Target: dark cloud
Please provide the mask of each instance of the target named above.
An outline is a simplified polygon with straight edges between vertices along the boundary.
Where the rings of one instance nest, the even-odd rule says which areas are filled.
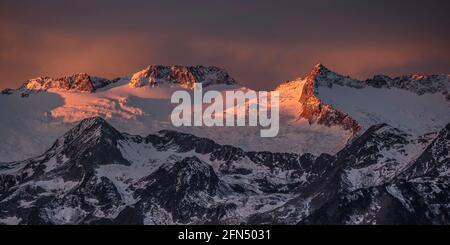
[[[335,70],[361,78],[382,72],[394,75],[405,73],[450,73],[450,32],[449,1],[265,1],[260,0],[234,1],[197,0],[189,1],[129,1],[109,0],[99,1],[1,0],[0,5],[0,88],[11,86],[15,87],[28,78],[43,75],[56,76],[78,72],[85,72],[108,77],[113,77],[131,73],[149,64],[203,64],[224,67],[243,84],[256,88],[269,88],[284,80],[291,79],[308,71],[314,63],[321,62]]]

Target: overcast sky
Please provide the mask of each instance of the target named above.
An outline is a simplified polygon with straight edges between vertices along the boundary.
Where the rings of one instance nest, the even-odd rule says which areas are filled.
[[[360,78],[370,77],[381,72],[390,75],[411,74],[450,73],[450,1],[359,1],[337,1],[325,0],[305,1],[221,0],[187,1],[159,1],[79,0],[75,1],[25,0],[0,0],[0,88],[17,87],[27,79],[38,76],[59,76],[82,72],[109,78],[133,73],[151,64],[215,65],[224,68],[242,84],[258,89],[269,89],[281,82],[303,75],[319,62],[338,72]]]

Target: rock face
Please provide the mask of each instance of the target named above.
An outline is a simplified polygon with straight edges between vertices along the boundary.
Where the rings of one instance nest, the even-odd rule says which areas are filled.
[[[9,224],[226,224],[265,224],[269,223],[290,224],[450,224],[449,140],[450,124],[437,133],[417,139],[386,124],[374,125],[334,156],[324,154],[320,155],[264,152],[248,152],[236,147],[218,144],[211,140],[173,131],[163,131],[146,137],[134,136],[119,132],[101,118],[90,118],[83,121],[55,142],[51,148],[40,156],[19,162],[5,163],[0,164],[0,223]]]
[[[322,181],[322,185],[312,193],[303,193],[281,206],[268,212],[255,214],[248,219],[252,222],[261,223],[319,224],[449,224],[450,210],[448,203],[450,197],[449,180],[449,162],[448,126],[433,138],[431,143],[420,142],[428,146],[419,157],[414,156],[409,160],[399,156],[395,157],[384,152],[392,150],[400,155],[408,155],[408,152],[402,151],[415,142],[408,143],[407,135],[387,125],[375,125],[363,134],[347,147],[337,154],[333,162],[333,167]],[[429,175],[410,175],[422,167],[424,157],[431,162],[435,159],[441,159],[445,164],[438,164],[437,171],[430,170]],[[354,174],[353,181],[349,181],[349,172],[355,172],[367,173],[363,176]],[[436,147],[437,142],[446,142],[439,150],[430,153],[431,149]],[[390,156],[387,162],[386,156]]]
[[[330,70],[321,64],[317,64],[313,69],[308,76],[313,76],[316,82],[315,85],[317,87],[321,86],[332,87],[336,85],[358,88],[372,87],[375,88],[395,88],[409,91],[421,95],[428,93],[441,93],[446,96],[450,87],[450,75],[445,74],[435,75],[404,75],[392,78],[386,75],[376,75],[372,78],[364,80],[360,80],[354,79],[348,76],[344,76],[336,73]]]
[[[348,145],[337,154],[337,161],[343,164],[342,187],[350,191],[363,188],[368,188],[381,185],[392,180],[409,167],[412,161],[414,161],[430,142],[431,138],[423,139],[417,139],[402,131],[385,124],[380,124],[371,127],[363,134]]]
[[[450,76],[443,74],[441,75],[408,75],[392,78],[388,76],[382,75],[377,75],[370,79],[363,81],[368,85],[377,88],[395,88],[407,90],[415,93],[419,95],[422,95],[426,93],[441,93],[446,96],[448,96],[448,90],[450,90],[449,84]]]
[[[215,84],[222,84],[231,85],[236,84],[235,80],[229,76],[225,70],[215,67],[193,66],[170,66],[152,65],[141,71],[134,74],[129,83],[131,87],[154,86],[162,84],[178,84],[186,88],[192,88],[195,83],[203,83],[203,86],[207,86]]]
[[[121,80],[127,80],[130,86],[135,88],[145,86],[157,86],[163,84],[177,84],[186,88],[193,88],[194,83],[203,83],[203,86],[226,84],[224,85],[235,85],[236,81],[224,70],[220,68],[212,66],[207,67],[201,66],[182,66],[176,65],[172,66],[152,65],[145,69],[136,73],[130,77],[117,78],[112,80],[91,76],[85,73],[76,74],[59,78],[41,77],[31,79],[25,82],[18,90],[22,92],[23,97],[27,97],[31,91],[46,91],[50,89],[55,89],[63,91],[80,92],[93,93],[97,90]],[[10,89],[4,89],[1,93],[5,95],[11,94],[16,90]]]
[[[354,119],[347,114],[336,109],[332,105],[322,102],[318,95],[317,87],[335,83],[341,83],[341,81],[349,78],[341,76],[332,72],[322,65],[318,63],[310,72],[306,77],[291,81],[287,81],[275,89],[281,93],[281,95],[286,97],[291,96],[298,99],[299,105],[297,105],[300,109],[298,116],[298,119],[306,119],[311,124],[315,123],[327,126],[336,126],[341,127],[346,130],[351,131],[355,136],[363,127]],[[292,93],[297,93],[296,95],[292,95]]]
[[[311,123],[319,123],[328,126],[339,125],[343,127],[344,129],[349,130],[354,134],[358,133],[362,129],[358,122],[345,113],[334,109],[332,105],[322,103],[316,95],[315,87],[327,77],[327,81],[331,80],[326,76],[330,76],[330,71],[322,65],[320,64],[315,66],[313,70],[306,76],[301,95],[299,100],[303,109],[299,116],[301,118],[307,119]]]
[[[210,140],[172,131],[163,131],[158,134],[146,137],[134,136],[119,133],[102,119],[92,118],[85,120],[55,142],[54,146],[41,156],[21,162],[2,164],[0,174],[1,183],[0,204],[0,223],[41,224],[105,224],[118,223],[122,224],[229,223],[244,221],[245,217],[256,210],[263,210],[279,204],[299,190],[309,181],[314,182],[324,174],[324,159],[333,159],[326,155],[317,158],[311,155],[300,156],[295,154],[260,152],[246,152],[236,147],[220,145]],[[284,181],[280,176],[290,176]]]
[[[85,73],[75,74],[76,75],[67,76],[59,78],[41,77],[36,78],[28,80],[21,88],[31,91],[44,91],[50,89],[55,89],[68,91],[79,92],[85,92],[90,93],[94,92],[98,89],[106,86],[116,81],[113,81],[101,78],[89,76],[89,75]]]
[[[435,178],[440,176],[444,176],[448,174],[450,170],[450,124],[448,124],[445,129],[441,131],[438,135],[428,146],[421,154],[410,168],[406,172],[402,173],[401,177],[408,179],[423,177],[428,177]]]
[[[2,96],[3,95],[10,95],[15,91],[12,89],[8,88],[1,91]]]

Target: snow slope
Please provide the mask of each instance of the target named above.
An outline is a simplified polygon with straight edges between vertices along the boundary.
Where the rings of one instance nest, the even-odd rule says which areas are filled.
[[[371,125],[381,123],[386,123],[395,127],[406,131],[415,135],[422,135],[429,132],[440,130],[446,123],[450,122],[450,103],[446,101],[444,97],[437,93],[433,94],[429,93],[418,96],[418,95],[412,92],[396,88],[379,88],[367,87],[359,89],[337,85],[331,88],[327,87],[318,87],[318,96],[326,103],[331,104],[339,110],[346,112],[363,125],[366,129]]]

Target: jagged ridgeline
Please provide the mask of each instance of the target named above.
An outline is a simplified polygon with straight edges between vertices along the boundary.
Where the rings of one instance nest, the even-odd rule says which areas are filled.
[[[4,90],[0,96],[0,136],[0,224],[339,224],[449,224],[450,122],[449,75],[411,75],[392,78],[381,74],[365,81],[338,74],[319,64],[304,77],[285,82],[275,88],[280,94],[280,132],[276,138],[260,138],[258,127],[173,127],[170,122],[170,114],[173,108],[170,98],[174,91],[183,90],[191,92],[193,83],[203,82],[205,90],[212,89],[222,92],[231,90],[250,91],[237,83],[225,70],[215,67],[191,66],[150,66],[136,73],[114,79],[106,79],[84,74],[55,78],[44,77],[28,80],[21,88]]]
[[[320,155],[245,151],[237,147],[218,144],[212,140],[174,131],[163,131],[143,137],[121,133],[101,118],[96,117],[84,120],[56,141],[50,149],[40,156],[23,161],[2,164],[0,172],[0,223],[8,224],[241,224],[449,224],[449,161],[450,124],[437,133],[426,138],[414,139],[408,134],[386,124],[374,125],[335,155],[324,154]]]

